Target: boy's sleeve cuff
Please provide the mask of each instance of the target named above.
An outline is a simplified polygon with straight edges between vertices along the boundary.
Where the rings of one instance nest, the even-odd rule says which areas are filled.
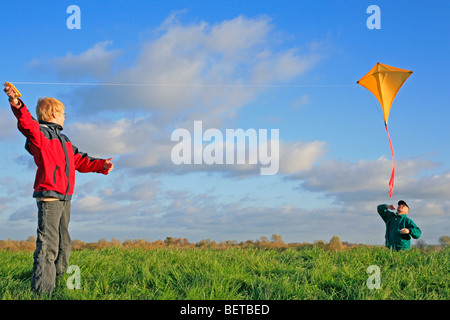
[[[19,104],[17,105],[13,104],[11,100],[9,100],[10,105],[16,109],[21,109],[24,105],[23,101],[21,99],[17,98],[17,99],[19,102]]]

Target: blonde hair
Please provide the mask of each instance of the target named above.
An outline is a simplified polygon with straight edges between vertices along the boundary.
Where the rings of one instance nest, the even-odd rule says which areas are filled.
[[[39,98],[36,108],[36,113],[39,121],[50,121],[54,118],[52,116],[54,112],[64,112],[65,107],[63,103],[60,101],[54,98],[50,98],[44,97],[46,98]]]

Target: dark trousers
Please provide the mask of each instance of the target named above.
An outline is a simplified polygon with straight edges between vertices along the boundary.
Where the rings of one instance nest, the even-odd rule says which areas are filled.
[[[64,274],[68,265],[71,247],[71,240],[69,235],[68,226],[70,218],[71,201],[66,201],[58,200],[56,201],[37,201],[38,213],[38,224],[36,245],[36,249],[34,253],[33,274],[32,275],[31,286],[34,291],[38,293],[50,293],[54,291],[55,286],[56,276]]]

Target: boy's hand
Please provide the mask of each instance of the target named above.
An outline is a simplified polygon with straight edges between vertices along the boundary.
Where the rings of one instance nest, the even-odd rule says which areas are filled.
[[[4,90],[4,91],[7,95],[9,97],[9,101],[11,102],[13,106],[17,108],[20,107],[20,100],[17,99],[16,93],[14,89],[9,86],[6,86]]]
[[[409,234],[410,233],[409,229],[405,228],[404,228],[400,230],[400,233],[403,234]]]
[[[106,172],[106,174],[107,174],[113,170],[114,164],[110,161],[114,158],[112,157],[108,159],[107,159],[104,164],[104,168]]]
[[[396,207],[393,205],[389,205],[386,207],[390,210],[396,210]]]

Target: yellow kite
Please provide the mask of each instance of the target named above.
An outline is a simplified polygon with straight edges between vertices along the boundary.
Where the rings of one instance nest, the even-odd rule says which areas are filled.
[[[402,69],[386,65],[378,62],[367,74],[360,79],[357,83],[369,90],[378,99],[383,111],[385,127],[388,135],[392,155],[393,163],[391,178],[389,184],[389,196],[392,197],[393,191],[394,181],[395,165],[394,152],[387,125],[390,111],[392,103],[396,95],[403,84],[413,72],[409,70]]]
[[[366,88],[376,96],[383,110],[385,125],[387,125],[389,114],[393,100],[403,84],[413,72],[408,70],[401,69],[380,63],[377,63],[365,76],[360,79],[357,83]]]

